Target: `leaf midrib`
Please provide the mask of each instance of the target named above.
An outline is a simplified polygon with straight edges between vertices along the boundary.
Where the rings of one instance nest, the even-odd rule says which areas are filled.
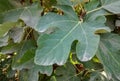
[[[86,33],[81,24],[80,25],[82,30],[85,37],[86,47],[83,55],[83,59],[86,59],[84,58],[86,55],[86,51],[88,46],[88,42],[87,39],[88,41]]]

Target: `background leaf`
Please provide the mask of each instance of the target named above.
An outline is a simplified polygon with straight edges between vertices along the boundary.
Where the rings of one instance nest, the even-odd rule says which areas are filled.
[[[6,22],[8,23],[1,24],[0,27],[0,37],[4,36],[10,29],[16,26],[16,23],[14,22]]]
[[[92,72],[90,76],[90,80],[88,81],[111,81],[109,80],[101,73],[96,71],[97,72]]]
[[[77,77],[76,72],[76,71],[73,65],[69,63],[66,63],[64,66],[60,67],[57,68],[55,73],[56,75],[56,80],[59,81],[80,81],[79,77]]]
[[[119,77],[120,73],[120,67],[119,69],[120,65],[120,58],[119,60],[120,56],[119,54],[120,50],[120,44],[119,39],[120,41],[120,36],[115,34],[111,34],[109,33],[107,34],[101,35],[101,39],[99,47],[97,54],[98,57],[102,63],[106,72],[107,72],[108,78],[110,79],[115,78],[112,76],[115,76],[119,81],[120,79],[120,75]]]
[[[22,57],[26,52],[26,51],[37,48],[35,46],[35,42],[31,40],[27,40],[27,41],[22,42],[19,44],[20,46],[18,51],[16,52],[17,54],[18,55],[14,56],[12,64],[12,68],[15,69],[22,69],[21,66],[19,66],[20,57],[21,59]],[[29,64],[30,64],[30,63],[29,62]],[[23,67],[23,66],[22,65],[22,67]],[[28,68],[29,68],[29,67],[28,66]]]
[[[0,0],[0,13],[14,8],[14,7],[10,2],[10,0]]]
[[[8,42],[9,36],[7,35],[3,37],[0,37],[0,47],[5,46],[9,43]]]
[[[15,43],[20,43],[23,38],[25,30],[24,32],[24,28],[20,27],[16,27],[16,28],[11,29],[9,33],[10,37],[12,38]]]
[[[34,28],[38,22],[41,14],[40,14],[42,10],[40,6],[39,8],[37,4],[35,5],[34,5],[26,7],[16,9],[10,10],[7,12],[1,14],[1,22],[9,22],[7,21],[15,22],[19,20],[20,19],[22,19],[25,23],[27,25]]]

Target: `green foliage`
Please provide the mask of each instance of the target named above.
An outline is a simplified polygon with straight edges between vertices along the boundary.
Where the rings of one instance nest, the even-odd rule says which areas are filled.
[[[120,58],[119,53],[119,47],[120,49],[119,45],[120,47],[119,43],[120,45],[119,39],[120,39],[119,35],[113,34],[107,33],[109,34],[105,34],[101,36],[101,39],[99,47],[97,54],[98,57],[103,64],[104,66],[104,68],[108,74],[109,78],[111,78],[113,74],[113,76],[114,76],[119,80],[120,79],[119,75],[120,75],[119,71],[120,69],[118,69],[120,66],[120,62],[119,64],[120,61],[119,56]]]
[[[0,3],[0,62],[0,81],[17,81],[18,78],[21,81],[120,81],[120,62],[119,58],[120,48],[120,34],[119,36],[120,30],[119,26],[115,26],[115,20],[119,19],[120,9],[120,0],[1,0]]]

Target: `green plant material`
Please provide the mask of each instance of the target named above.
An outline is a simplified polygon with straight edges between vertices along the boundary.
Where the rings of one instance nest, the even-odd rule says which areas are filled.
[[[31,50],[37,48],[34,46],[36,46],[35,42],[31,40],[26,40],[28,41],[24,41],[19,44],[20,46],[18,52],[17,50],[17,54],[18,55],[14,56],[12,64],[12,68],[15,69],[22,69],[24,65],[23,66],[19,64],[20,57],[21,59],[22,57],[26,52],[26,51]],[[31,68],[32,66],[31,67],[29,66],[28,68]],[[29,64],[30,64],[30,63],[29,62]]]
[[[91,60],[87,62],[82,62],[82,63],[86,69],[91,69],[98,70],[102,70],[103,69],[103,65],[100,63],[95,62],[92,60]]]
[[[100,10],[98,11],[93,12],[95,13],[90,13],[86,15],[85,20],[89,22],[94,21],[98,22],[99,23],[105,23],[106,21],[106,19],[104,15],[108,14],[109,13],[104,10]],[[103,18],[98,21],[96,21],[100,18],[102,17]]]
[[[20,75],[20,80],[23,81],[38,81],[39,76],[38,73],[40,72],[44,74],[44,73],[49,75],[51,75],[52,71],[52,69],[51,71],[52,67],[46,67],[36,66],[28,70],[24,69],[25,70],[21,70]],[[51,74],[49,74],[49,73],[50,73]]]
[[[114,75],[119,81],[120,79],[120,75],[119,77],[120,73],[120,67],[119,69],[120,65],[120,58],[119,60],[120,56],[119,53],[120,47],[120,43],[119,39],[120,41],[120,36],[115,34],[113,34],[107,33],[109,34],[105,34],[101,35],[101,39],[99,47],[97,54],[98,57],[102,63],[106,72],[107,72],[107,75],[109,78],[110,79],[114,78]]]
[[[41,11],[42,13],[42,9],[39,7],[38,7],[37,3],[36,5],[25,7],[17,9],[9,10],[9,11],[2,14],[1,15],[2,20],[0,21],[5,22],[10,21],[15,22],[20,19],[22,19],[25,23],[27,25],[31,27],[33,27],[38,23],[40,16]]]
[[[90,80],[88,81],[109,81],[102,73],[95,71],[97,72],[92,72],[90,76]]]
[[[49,9],[54,5],[56,5],[56,0],[44,0],[42,1],[41,2],[41,6],[43,6],[45,8]]]
[[[0,47],[6,46],[8,43],[9,36],[7,35],[3,37],[0,37]]]
[[[115,27],[115,22],[117,17],[114,15],[110,16],[112,15],[108,16],[107,15],[106,25],[109,26],[112,31],[115,31],[113,30],[117,27]]]
[[[119,6],[120,2],[119,0],[101,0],[101,4],[102,3],[100,7],[97,8],[87,12],[88,13],[89,13],[101,10],[102,9],[104,9],[110,12],[115,14],[119,14],[120,12],[120,4]],[[100,2],[99,1],[99,3],[100,3]]]
[[[12,4],[11,5],[10,0],[0,0],[0,13],[14,8]]]
[[[120,0],[101,0],[102,4],[102,7],[107,10],[111,12],[116,14],[120,14],[120,7],[119,3],[120,5]]]
[[[1,53],[4,54],[9,54],[17,52],[21,46],[20,44],[11,43],[9,44],[6,46],[5,46],[1,49]]]
[[[56,77],[56,81],[80,81],[80,78],[77,76],[76,71],[73,65],[69,63],[66,63],[64,66],[60,67],[57,68],[55,73]]]
[[[21,65],[21,69],[27,69],[25,68],[30,67],[28,73],[29,71],[28,75],[30,75],[26,78],[28,78],[28,81],[37,81],[39,76],[38,73],[39,72],[43,74],[47,74],[49,77],[51,75],[53,70],[52,71],[52,66],[45,66],[47,67],[36,65],[34,64],[34,60],[33,60],[35,53],[35,49],[31,49],[29,50],[19,59],[19,63],[18,63],[20,67]]]
[[[27,41],[25,42],[20,43],[22,44],[17,44],[14,46],[12,47],[14,48],[9,48],[14,50],[12,51],[7,51],[10,52],[17,51],[18,54],[15,56],[14,57],[12,65],[12,67],[14,70],[18,69],[16,70],[29,69],[33,71],[34,70],[37,71],[35,72],[36,74],[38,77],[38,73],[36,73],[36,72],[40,72],[39,71],[43,74],[46,74],[50,76],[52,73],[52,66],[44,66],[46,67],[37,65],[34,64],[34,60],[32,59],[34,59],[35,51],[35,46],[33,41]],[[32,74],[31,75],[32,77]]]
[[[73,3],[69,0],[57,0],[57,4],[62,5],[67,5],[71,6],[72,4]]]
[[[23,81],[120,81],[120,68],[119,70],[120,64],[119,55],[120,41],[119,43],[120,38],[119,33],[120,35],[120,30],[119,26],[117,22],[117,27],[114,21],[119,21],[120,7],[120,0],[0,0],[0,81],[17,81],[15,80]],[[106,32],[110,33],[104,34]]]
[[[4,36],[10,29],[16,26],[16,22],[7,22],[3,24],[0,24],[0,37]]]
[[[22,57],[16,62],[18,62],[18,66],[23,64],[23,66],[25,62],[26,63],[30,61],[30,60],[34,58],[35,53],[35,49],[31,49],[27,51],[26,51]]]
[[[85,17],[85,21],[88,21],[91,22],[91,21],[95,21],[100,23],[105,23],[106,22],[106,18],[103,16],[109,13],[102,9],[99,10],[96,10],[98,8],[99,9],[98,6],[100,5],[99,0],[92,0],[92,1],[90,1],[90,2],[84,5],[85,10],[87,12]],[[92,5],[91,7],[90,5]],[[95,10],[95,11],[94,11]]]
[[[40,22],[39,23],[36,27],[36,30],[40,32],[44,32],[47,28],[52,27],[57,27],[60,29],[54,33],[51,34],[46,36],[47,35],[40,36],[40,37],[37,42],[38,46],[38,48],[36,52],[35,61],[36,64],[43,65],[51,65],[55,63],[59,65],[63,65],[66,62],[69,55],[70,50],[72,42],[75,40],[77,40],[79,41],[76,48],[77,56],[81,61],[87,61],[91,59],[95,54],[98,47],[99,41],[99,35],[95,34],[96,33],[99,31],[99,32],[103,33],[103,30],[106,31],[110,29],[105,26],[105,25],[97,23],[98,22],[83,22],[78,19],[76,14],[74,12],[71,7],[67,6],[59,6],[59,8],[60,8],[64,11],[64,15],[61,16],[54,13],[50,13],[41,18]],[[92,41],[91,39],[92,37]],[[49,55],[49,59],[48,57]],[[44,23],[45,22],[47,23]]]
[[[90,2],[84,5],[84,7],[86,11],[90,11],[97,8],[100,3],[99,4],[99,0],[91,0]],[[92,6],[91,7],[91,5],[92,5]]]
[[[52,66],[43,66],[35,65],[34,63],[34,59],[33,61],[35,53],[35,49],[31,49],[27,51],[26,51],[23,56],[19,59],[17,63],[19,65],[17,66],[21,66],[18,68],[23,69],[30,67],[30,69],[36,69],[39,73],[39,70],[42,74],[46,74],[50,76],[52,73]],[[20,67],[21,67],[22,68],[20,68]]]
[[[13,39],[14,43],[20,43],[22,41],[24,34],[25,30],[24,32],[24,28],[20,27],[16,27],[16,28],[11,29],[9,33],[10,37]]]

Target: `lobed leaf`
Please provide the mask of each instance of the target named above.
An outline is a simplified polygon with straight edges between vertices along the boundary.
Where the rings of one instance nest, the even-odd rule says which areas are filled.
[[[41,18],[39,23],[36,27],[36,30],[40,32],[43,32],[47,30],[48,28],[53,27],[57,27],[59,30],[49,35],[46,35],[40,36],[37,42],[38,46],[35,57],[35,63],[39,65],[50,65],[55,64],[62,65],[66,62],[69,55],[70,49],[71,49],[71,45],[74,40],[78,40],[79,41],[76,48],[77,56],[81,61],[87,61],[91,59],[95,54],[98,47],[99,41],[100,36],[94,33],[100,32],[104,32],[100,30],[102,30],[106,31],[107,29],[109,32],[109,28],[100,23],[94,22],[82,22],[77,18],[77,15],[74,17],[71,16],[75,14],[75,12],[73,12],[69,14],[68,12],[71,11],[68,9],[72,9],[70,10],[73,11],[72,8],[67,9],[65,9],[65,5],[62,9],[64,11],[64,15],[58,15],[54,13],[50,13],[46,15]],[[68,7],[67,5],[66,7]]]

